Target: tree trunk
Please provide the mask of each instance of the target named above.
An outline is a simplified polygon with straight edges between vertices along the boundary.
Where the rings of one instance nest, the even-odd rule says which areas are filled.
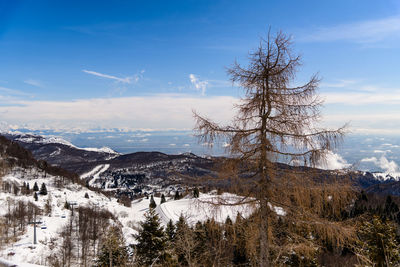
[[[265,194],[261,193],[262,196],[260,200],[260,230],[259,228],[260,234],[260,245],[259,266],[262,267],[268,267],[270,266],[269,262],[269,258],[268,225],[268,210],[269,210],[267,198],[266,198]]]

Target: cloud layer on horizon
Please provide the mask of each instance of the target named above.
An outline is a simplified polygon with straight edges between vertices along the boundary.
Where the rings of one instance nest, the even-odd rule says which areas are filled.
[[[10,124],[23,125],[35,129],[63,129],[68,130],[72,128],[80,129],[83,131],[95,128],[166,129],[192,129],[194,125],[194,121],[192,111],[195,110],[203,115],[208,116],[218,122],[222,122],[227,123],[234,116],[233,105],[238,102],[238,99],[230,96],[200,97],[185,95],[152,95],[154,96],[109,98],[83,99],[68,101],[32,101],[22,100],[14,101],[12,105],[6,106],[0,106],[0,118]]]

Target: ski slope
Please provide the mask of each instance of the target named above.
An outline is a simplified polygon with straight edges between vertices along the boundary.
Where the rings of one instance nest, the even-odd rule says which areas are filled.
[[[88,178],[92,177],[89,182],[88,182],[90,186],[94,186],[93,185],[96,179],[98,179],[101,173],[105,172],[110,166],[110,164],[103,164],[95,167],[95,168],[88,172],[82,175],[81,174],[81,179]]]
[[[189,224],[194,224],[198,221],[205,221],[208,219],[212,219],[223,224],[228,216],[234,221],[239,212],[244,218],[248,216],[255,210],[255,203],[240,204],[243,200],[243,198],[239,196],[227,193],[223,193],[222,195],[208,194],[200,194],[199,198],[195,198],[189,197],[174,201],[169,201],[157,206],[156,210],[165,226],[171,219],[174,223],[178,221],[180,216],[183,215]]]

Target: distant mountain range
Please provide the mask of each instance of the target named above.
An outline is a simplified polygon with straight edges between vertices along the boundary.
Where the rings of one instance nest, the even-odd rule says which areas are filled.
[[[173,183],[180,183],[183,177],[199,177],[209,175],[213,175],[213,166],[217,160],[210,158],[200,157],[190,153],[186,153],[177,155],[170,155],[158,152],[139,152],[122,155],[108,148],[94,149],[96,148],[81,148],[77,147],[65,140],[59,138],[38,136],[40,135],[5,133],[4,136],[20,145],[31,152],[36,159],[45,161],[52,165],[58,166],[71,172],[77,173],[91,185],[105,189],[124,189],[140,191],[144,185],[152,184],[161,186]]]
[[[80,148],[63,139],[52,137],[45,137],[38,135],[15,133],[2,133],[6,138],[15,142],[31,152],[35,159],[45,161],[50,164],[78,174],[92,186],[98,187],[108,190],[125,190],[138,192],[146,185],[164,186],[184,182],[186,178],[191,177],[198,180],[202,177],[209,177],[216,176],[215,167],[220,158],[202,157],[189,153],[174,155],[165,154],[160,152],[139,152],[127,154],[120,154],[107,147],[99,148]],[[339,175],[348,175],[354,183],[366,191],[385,194],[391,194],[400,196],[400,174],[377,173],[356,171],[333,171],[319,170],[319,175],[324,178]],[[297,168],[280,163],[281,168]]]

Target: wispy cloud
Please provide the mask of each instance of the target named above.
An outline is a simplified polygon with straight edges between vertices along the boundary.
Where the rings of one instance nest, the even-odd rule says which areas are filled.
[[[195,88],[196,90],[200,90],[202,95],[205,95],[206,90],[209,84],[210,83],[206,80],[202,80],[202,82],[195,74],[191,74],[189,75],[190,81]]]
[[[355,80],[337,80],[337,81],[329,83],[321,83],[320,87],[337,88],[344,88],[349,86],[352,85],[356,84],[358,82]]]
[[[0,93],[1,93],[11,96],[31,96],[31,95],[22,91],[14,89],[7,88],[5,87],[1,87],[0,85]]]
[[[94,71],[88,70],[81,70],[84,72],[88,74],[89,74],[100,77],[117,81],[118,82],[129,84],[130,84],[133,82],[138,82],[144,72],[144,70],[141,71],[140,74],[138,74],[131,76],[123,77],[119,77],[112,75],[105,74]]]
[[[317,42],[346,41],[350,41],[360,43],[375,43],[383,40],[387,38],[400,37],[400,16],[394,16],[385,18],[338,25],[330,27],[323,27],[316,30],[312,33],[304,36],[300,36],[299,41]]]
[[[24,83],[37,87],[43,87],[43,86],[42,82],[38,81],[39,80],[27,79],[29,80],[25,80]]]

